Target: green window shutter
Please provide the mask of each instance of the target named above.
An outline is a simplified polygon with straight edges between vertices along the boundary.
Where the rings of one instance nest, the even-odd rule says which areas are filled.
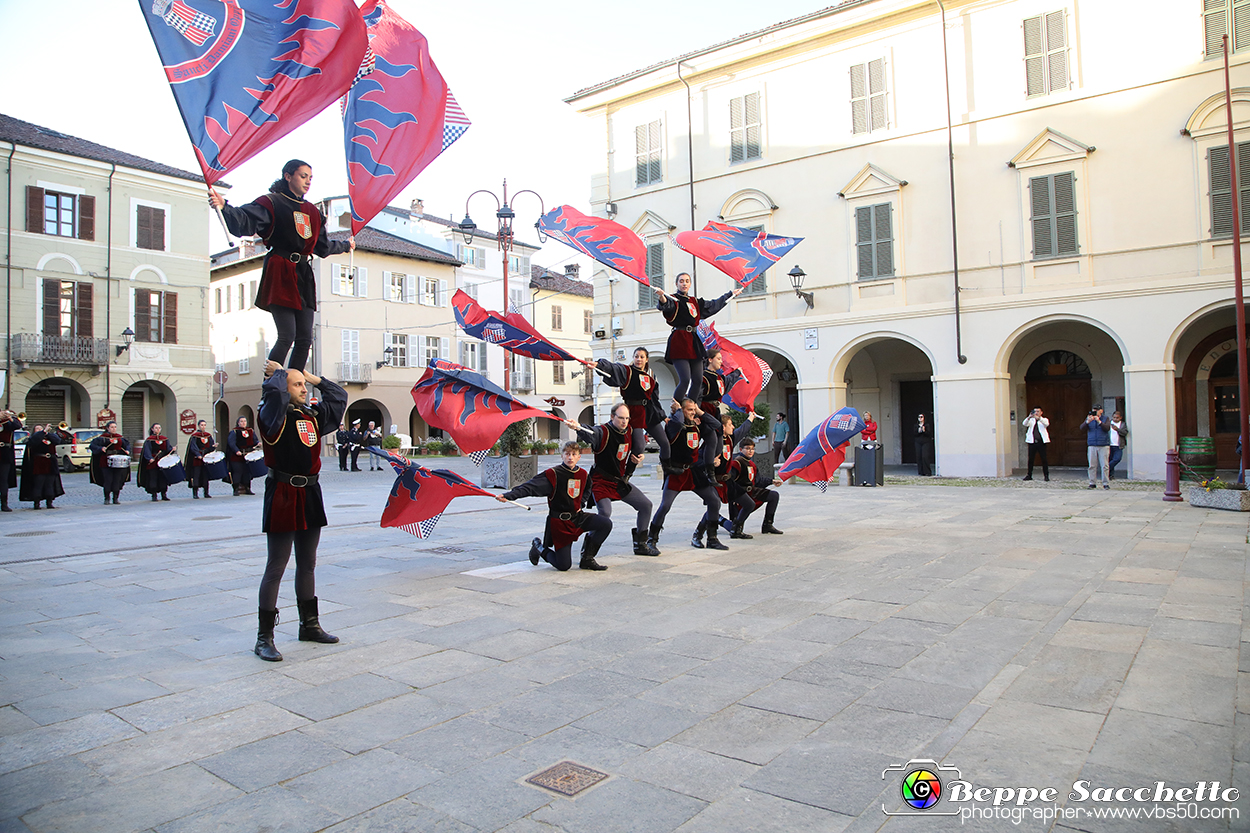
[[[872,228],[872,206],[856,207],[857,275],[859,279],[868,279],[874,277],[873,261]]]
[[[756,296],[761,296],[767,294],[767,270],[759,275],[749,284],[743,288],[743,294],[739,297]],[[765,230],[763,226],[755,226],[753,227],[745,227],[748,231],[757,232],[757,233]]]
[[[894,276],[892,221],[892,205],[888,203],[856,208],[856,223],[857,275],[860,280],[890,277]]]
[[[1203,16],[1204,34],[1204,54],[1208,59],[1222,55],[1222,39],[1228,30],[1228,0],[1204,0]]]
[[[1211,215],[1211,238],[1231,237],[1233,230],[1231,200],[1231,180],[1227,146],[1219,145],[1210,148],[1208,152],[1210,205]],[[1243,142],[1235,146],[1238,158],[1239,204],[1241,215],[1241,228],[1243,235],[1250,229],[1250,142]]]
[[[863,64],[857,64],[850,68],[851,103],[852,109],[852,134],[868,133],[869,129],[867,81],[867,66]]]
[[[877,59],[867,63],[869,106],[870,130],[879,130],[887,127],[885,59]]]
[[[662,243],[647,244],[647,250],[645,270],[651,286],[639,285],[639,310],[656,309],[657,299],[655,289],[664,290],[664,247]]]
[[[745,159],[745,138],[744,99],[740,97],[730,99],[730,131],[731,135],[730,160],[731,164],[740,162]]]
[[[1233,20],[1231,46],[1233,52],[1241,52],[1250,46],[1250,0],[1233,0]]]
[[[1076,224],[1076,210],[1074,192],[1074,175],[1071,171],[1059,174],[1030,178],[1031,221],[1033,233],[1033,260],[1079,254]]]
[[[1057,256],[1074,255],[1078,254],[1078,246],[1076,224],[1076,212],[1074,196],[1074,175],[1071,171],[1052,176],[1055,214],[1055,252]]]
[[[659,183],[662,179],[661,162],[661,122],[657,120],[648,124],[649,154],[649,183]]]
[[[1041,15],[1025,19],[1023,24],[1026,80],[1026,95],[1030,97],[1046,94],[1046,61],[1043,31],[1043,19]]]
[[[662,180],[661,137],[661,120],[656,120],[635,128],[636,159],[635,182],[636,188],[659,182]]]
[[[745,131],[745,150],[747,159],[758,159],[762,157],[762,117],[760,105],[760,93],[754,92],[745,96],[744,105],[746,126]]]
[[[1051,197],[1051,176],[1030,178],[1030,194],[1032,210],[1033,248],[1033,259],[1040,259],[1054,256],[1053,215]]]

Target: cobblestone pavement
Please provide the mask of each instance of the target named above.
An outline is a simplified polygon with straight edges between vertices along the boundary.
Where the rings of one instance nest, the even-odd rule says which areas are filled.
[[[343,639],[337,646],[299,643],[289,569],[277,639],[286,661],[267,665],[252,654],[262,553],[259,498],[216,497],[152,504],[128,485],[121,506],[102,506],[83,475],[69,476],[62,509],[0,515],[0,833],[160,831],[508,831],[514,833],[938,830],[1223,830],[1249,827],[1246,800],[1222,791],[1250,788],[1250,658],[1244,661],[1247,516],[1161,502],[1159,491],[892,485],[876,489],[783,487],[777,535],[727,541],[728,552],[691,549],[688,540],[700,507],[690,495],[677,500],[656,558],[628,556],[632,513],[618,505],[601,573],[530,566],[524,554],[543,517],[478,498],[457,500],[428,540],[376,526],[391,475],[330,471],[323,480],[331,525],[323,534],[317,575],[323,625]],[[917,818],[883,813],[904,810],[902,781],[925,758],[944,785],[940,802]],[[596,769],[608,777],[569,799],[525,780],[564,760]],[[1209,789],[1218,780],[1218,800],[1141,802],[1157,789]],[[1018,825],[1003,817],[1029,789],[1055,794],[1028,798]],[[1150,818],[1095,818],[1108,811],[1150,811]],[[1098,788],[1117,788],[1128,801],[1098,800]],[[641,488],[658,498],[658,483],[643,477]],[[952,809],[976,818],[934,817]],[[1071,796],[1076,781],[1093,794]]]

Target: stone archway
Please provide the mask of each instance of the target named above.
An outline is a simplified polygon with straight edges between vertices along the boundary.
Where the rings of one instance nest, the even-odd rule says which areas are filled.
[[[842,367],[840,382],[846,385],[846,403],[863,414],[871,413],[878,426],[878,440],[883,443],[886,462],[892,465],[913,465],[917,463],[916,430],[919,414],[924,414],[926,422],[933,426],[935,435],[943,430],[934,408],[933,365],[928,354],[915,344],[901,337],[880,335],[854,346],[833,364]]]
[[[122,395],[121,408],[121,429],[124,436],[131,442],[133,454],[137,456],[152,424],[161,423],[164,434],[175,446],[179,445],[178,408],[176,396],[170,386],[158,381],[144,379],[131,384]]]
[[[88,392],[79,382],[67,376],[44,378],[31,387],[26,394],[23,407],[13,409],[27,412],[26,424],[49,424],[56,425],[63,421],[71,427],[94,427],[94,415],[92,411]]]
[[[384,404],[377,400],[369,399],[359,399],[349,404],[344,420],[344,424],[349,427],[357,419],[362,420],[359,429],[362,433],[367,430],[370,420],[382,429],[384,433],[389,432],[390,421],[390,415]]]
[[[1236,469],[1240,463],[1235,450],[1238,431],[1237,380],[1235,310],[1230,304],[1207,312],[1191,321],[1177,337],[1173,361],[1179,375],[1175,383],[1176,434],[1178,442],[1181,437],[1209,437],[1215,439],[1217,468]]]
[[[224,443],[227,434],[233,429],[234,425],[229,416],[229,405],[223,400],[219,400],[213,405],[215,437],[219,444]]]

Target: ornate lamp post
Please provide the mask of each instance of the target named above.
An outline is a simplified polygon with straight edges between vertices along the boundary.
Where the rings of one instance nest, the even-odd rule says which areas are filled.
[[[471,245],[477,227],[469,215],[468,206],[473,197],[479,194],[487,194],[495,198],[497,205],[497,242],[499,251],[503,253],[503,291],[505,315],[508,311],[509,299],[508,283],[509,279],[509,259],[514,243],[512,224],[516,214],[510,206],[506,178],[502,185],[503,194],[502,199],[490,190],[480,189],[470,194],[466,201],[466,210],[464,219],[458,226],[466,245]],[[503,384],[503,389],[509,392],[511,377],[511,353],[505,349],[505,370]],[[540,204],[540,215],[546,212],[541,196],[534,191],[526,189],[513,194],[513,200],[522,194],[528,193],[537,198]],[[546,238],[536,221],[535,226],[540,242],[545,242]]]

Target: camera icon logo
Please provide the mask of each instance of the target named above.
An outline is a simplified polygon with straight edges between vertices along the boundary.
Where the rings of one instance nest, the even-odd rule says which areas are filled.
[[[886,815],[954,815],[958,813],[958,809],[946,810],[939,807],[944,791],[944,782],[961,779],[959,768],[943,765],[931,759],[912,759],[903,764],[889,767],[882,771],[882,779],[897,778],[902,805],[900,809],[891,811],[883,803],[882,810]]]

